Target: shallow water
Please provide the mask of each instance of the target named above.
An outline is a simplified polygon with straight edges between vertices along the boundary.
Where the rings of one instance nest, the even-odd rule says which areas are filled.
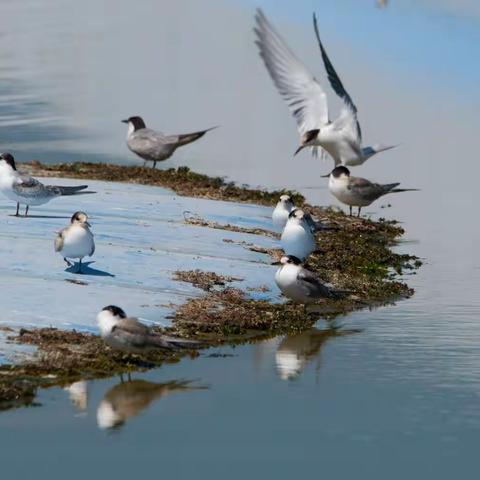
[[[259,2],[313,71],[324,75],[310,26],[311,10],[316,8],[329,52],[358,106],[366,141],[402,144],[397,149],[373,159],[354,173],[380,181],[401,181],[403,186],[422,188],[421,192],[393,196],[368,208],[366,213],[400,219],[409,233],[400,248],[427,261],[417,275],[406,278],[417,291],[413,299],[371,311],[357,312],[340,320],[342,336],[325,334],[325,324],[301,337],[217,350],[234,356],[188,360],[133,378],[158,383],[184,379],[208,388],[175,392],[162,398],[137,400],[143,406],[113,431],[98,426],[97,411],[103,398],[119,379],[89,383],[87,410],[78,412],[63,389],[40,390],[37,401],[43,406],[0,414],[2,474],[9,478],[52,478],[96,476],[163,475],[181,479],[193,474],[201,478],[288,477],[301,474],[341,478],[474,478],[477,464],[475,447],[480,429],[480,335],[478,327],[480,266],[477,244],[480,236],[474,197],[479,172],[476,143],[479,67],[472,59],[479,58],[478,8],[471,2],[390,2],[387,10],[374,9],[374,1],[303,2],[293,11],[291,2]],[[167,162],[257,185],[300,188],[313,202],[333,203],[320,176],[330,168],[303,155],[291,160],[297,141],[294,125],[258,59],[251,36],[253,1],[155,2],[136,4],[114,3],[80,2],[3,2],[0,7],[4,25],[0,47],[0,136],[5,149],[12,149],[20,160],[102,160],[137,163],[124,146],[124,127],[118,120],[132,114],[143,114],[153,127],[174,132],[223,125]],[[193,293],[193,288],[168,281],[181,249],[189,249],[187,264],[204,269],[226,233],[201,229],[192,247],[189,227],[181,226],[181,209],[224,218],[247,217],[262,223],[265,209],[177,198],[175,202],[161,189],[113,185],[82,201],[82,207],[93,213],[95,228],[108,227],[98,240],[113,247],[100,249],[93,266],[116,276],[90,278],[91,288],[65,284],[61,257],[35,255],[35,248],[52,240],[40,237],[43,228],[52,233],[65,220],[39,219],[30,222],[27,241],[15,220],[7,216],[13,206],[0,199],[2,253],[17,246],[10,241],[21,233],[24,258],[15,258],[16,297],[0,288],[1,303],[13,323],[48,323],[24,300],[26,292],[62,286],[69,310],[79,288],[92,289],[92,304],[82,304],[82,318],[64,317],[60,299],[47,313],[59,324],[92,327],[97,306],[122,298],[127,310],[153,321],[162,321],[167,309],[156,305]],[[156,246],[167,263],[161,272],[141,269],[155,253],[134,253],[137,246],[148,252],[151,236],[129,226],[143,221],[176,242]],[[222,244],[221,273],[262,259],[236,245]],[[65,217],[75,205],[59,200],[41,211]],[[12,267],[1,261],[0,282],[10,283]],[[271,266],[261,270],[253,263],[257,283],[266,283]],[[96,203],[108,191],[125,203]],[[150,215],[164,201],[160,216]]]

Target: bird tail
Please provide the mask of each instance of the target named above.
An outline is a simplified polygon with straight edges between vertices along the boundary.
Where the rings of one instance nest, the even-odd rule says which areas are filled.
[[[158,334],[159,335],[150,335],[149,342],[152,346],[169,350],[192,349],[198,348],[202,346],[200,342],[192,340],[183,339],[174,337],[170,337]]]
[[[388,146],[377,144],[376,145],[370,146],[369,146],[362,148],[362,155],[364,158],[366,160],[372,156],[378,153],[392,149],[398,146],[399,145],[392,145]]]
[[[420,189],[410,188],[406,189],[400,188],[402,189],[395,188],[391,190],[390,189],[390,193],[406,192],[411,191],[420,191]]]
[[[178,136],[178,145],[180,146],[185,145],[194,141],[200,138],[206,134],[208,132],[214,129],[218,128],[218,126],[217,126],[204,130],[190,133],[186,134],[182,134]]]
[[[55,189],[60,195],[69,196],[67,195],[85,194],[96,193],[91,191],[85,192],[81,190],[88,188],[88,185],[82,185],[80,186],[51,186],[51,188]]]

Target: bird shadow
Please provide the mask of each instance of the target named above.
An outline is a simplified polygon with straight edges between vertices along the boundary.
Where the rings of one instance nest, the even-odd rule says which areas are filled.
[[[22,215],[17,215],[11,214],[8,216],[15,218],[19,218],[26,219],[30,218],[43,219],[70,219],[70,217],[68,216],[64,216],[44,215],[26,215],[28,216]]]
[[[81,270],[79,272],[79,264],[77,263],[65,269],[65,272],[82,275],[98,276],[109,277],[115,277],[115,275],[108,272],[92,268],[90,266],[94,261],[82,263]]]

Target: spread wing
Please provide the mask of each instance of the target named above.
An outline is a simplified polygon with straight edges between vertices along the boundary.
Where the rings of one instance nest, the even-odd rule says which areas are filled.
[[[279,92],[288,105],[291,112],[295,118],[301,135],[311,130],[319,128],[329,122],[327,98],[323,89],[316,79],[298,59],[269,22],[262,11],[258,9],[256,15],[256,25],[254,29],[257,37],[256,43],[259,48],[261,57],[273,81]]]
[[[331,87],[344,102],[346,106],[345,111],[340,115],[344,117],[341,121],[345,124],[351,124],[355,130],[355,136],[358,137],[358,142],[361,143],[361,128],[357,118],[357,108],[348,92],[346,90],[331,62],[321,41],[319,33],[316,15],[313,15],[314,28],[316,36],[320,49],[322,57]]]

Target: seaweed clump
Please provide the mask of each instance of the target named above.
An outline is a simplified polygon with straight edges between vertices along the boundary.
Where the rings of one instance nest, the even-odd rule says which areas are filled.
[[[289,194],[298,205],[304,203],[304,198],[301,194],[287,190],[268,191],[263,189],[254,189],[243,186],[239,186],[232,182],[227,181],[224,177],[212,177],[194,172],[187,167],[170,168],[165,170],[148,168],[136,166],[128,166],[100,163],[91,163],[83,162],[49,165],[36,161],[22,164],[22,169],[27,171],[31,174],[42,176],[55,176],[132,183],[158,186],[171,189],[180,195],[218,200],[232,201],[244,203],[253,203],[261,205],[270,205],[274,202],[283,194]]]

